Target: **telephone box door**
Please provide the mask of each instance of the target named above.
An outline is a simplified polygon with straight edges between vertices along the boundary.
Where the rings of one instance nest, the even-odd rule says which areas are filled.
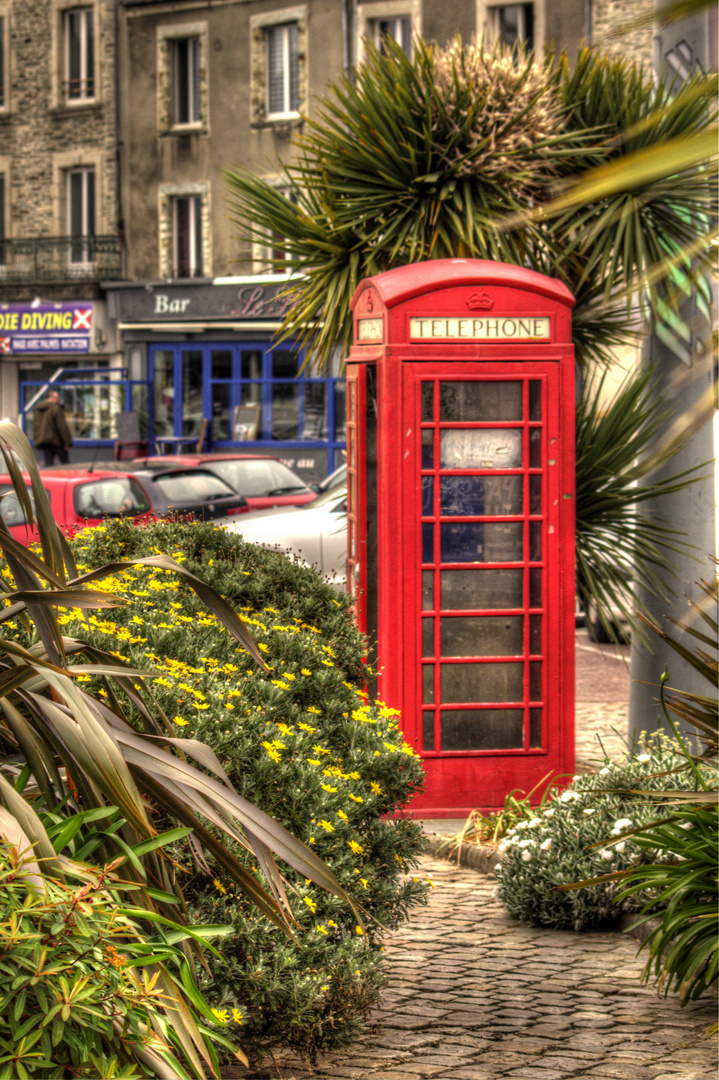
[[[527,792],[548,774],[562,769],[558,702],[573,699],[559,692],[562,680],[572,676],[571,664],[563,671],[568,605],[573,605],[573,574],[562,576],[561,523],[563,493],[560,489],[559,374],[557,363],[422,363],[402,364],[403,433],[416,445],[404,456],[402,483],[405,567],[412,569],[402,591],[402,628],[407,659],[403,669],[403,724],[407,740],[420,752],[427,772],[426,791],[412,802],[411,812],[457,815],[459,810],[502,806],[506,793],[518,788]],[[563,740],[571,737],[564,719]]]

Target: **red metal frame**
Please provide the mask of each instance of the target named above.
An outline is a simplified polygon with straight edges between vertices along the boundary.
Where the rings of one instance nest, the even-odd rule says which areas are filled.
[[[421,753],[428,776],[426,790],[403,812],[420,817],[455,817],[474,809],[497,809],[512,789],[530,790],[548,773],[570,773],[574,767],[573,690],[574,668],[574,367],[570,317],[571,297],[560,283],[518,268],[470,260],[448,260],[395,270],[361,284],[354,298],[355,320],[373,318],[372,331],[382,327],[383,342],[353,347],[348,363],[349,428],[356,458],[348,451],[350,481],[349,534],[356,537],[356,552],[363,552],[367,533],[365,456],[366,366],[376,364],[377,402],[377,566],[368,573],[376,575],[379,696],[402,712],[405,739]],[[451,330],[477,325],[464,312],[476,299],[503,314],[489,326],[541,318],[544,341],[409,341],[410,319],[452,317]],[[522,576],[521,604],[514,607],[443,608],[437,604],[442,573],[451,572],[517,570]],[[520,383],[521,417],[509,420],[441,419],[440,383]],[[504,470],[491,463],[469,468],[442,468],[438,452],[443,430],[519,431],[522,461]],[[520,477],[521,513],[443,513],[440,482],[454,478]],[[442,620],[462,619],[509,619],[513,635],[521,625],[521,650],[507,655],[442,655]],[[450,700],[442,701],[443,674],[453,665],[488,665],[509,684],[517,669],[497,665],[521,665],[521,699],[496,701]],[[485,526],[516,523],[521,530],[522,560],[486,562]],[[483,554],[453,563],[441,562],[442,528],[477,525]],[[460,738],[488,742],[479,749],[442,748],[443,712],[451,740],[451,721],[463,712],[473,715]],[[363,598],[367,585],[367,559],[359,555],[358,610],[360,627],[368,631]],[[507,745],[492,746],[492,725],[507,713]],[[422,416],[422,383],[434,385],[432,416]],[[422,609],[423,576],[432,575],[434,600]],[[422,461],[422,435],[431,440],[431,460]],[[529,590],[537,574],[541,579],[541,597],[532,599]],[[530,457],[530,436],[539,432],[540,453]],[[530,416],[530,388],[534,404],[538,392],[542,408]],[[432,489],[431,503],[423,507],[423,485]],[[350,551],[349,567],[354,571],[357,559]],[[529,636],[539,628],[539,647]],[[539,486],[540,505],[531,503]],[[423,669],[433,670],[425,686]],[[529,551],[539,540],[541,552]]]

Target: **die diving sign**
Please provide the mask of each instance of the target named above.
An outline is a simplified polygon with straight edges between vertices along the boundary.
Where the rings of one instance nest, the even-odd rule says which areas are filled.
[[[0,305],[0,353],[6,354],[69,353],[89,352],[93,325],[93,303],[89,301],[72,302]]]

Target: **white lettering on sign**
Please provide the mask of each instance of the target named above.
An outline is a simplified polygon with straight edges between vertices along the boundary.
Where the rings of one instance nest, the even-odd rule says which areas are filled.
[[[175,298],[171,300],[166,294],[156,294],[154,314],[162,314],[166,313],[179,314],[183,314],[190,303],[190,298]]]
[[[383,322],[382,318],[373,318],[369,319],[358,319],[357,341],[373,341],[382,340],[383,336]]]
[[[468,317],[444,318],[410,317],[410,339],[433,339],[484,340],[488,339],[537,341],[551,339],[551,317],[528,317],[500,315],[480,318]]]

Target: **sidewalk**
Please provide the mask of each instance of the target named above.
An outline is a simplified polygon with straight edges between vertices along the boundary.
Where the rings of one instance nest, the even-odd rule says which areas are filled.
[[[230,1071],[225,1076],[238,1078],[281,1077],[285,1080],[432,1080],[716,1080],[716,1040],[705,1040],[703,1033],[716,1019],[716,997],[710,997],[681,1009],[675,998],[665,999],[638,981],[643,962],[635,958],[637,942],[616,932],[541,931],[512,921],[494,898],[493,878],[438,860],[424,859],[421,870],[434,882],[427,907],[416,910],[406,925],[386,943],[388,982],[380,1009],[371,1015],[364,1034],[345,1052],[325,1055],[314,1070],[295,1057],[276,1053],[280,1073],[270,1069]]]
[[[717,1080],[717,1041],[703,1035],[718,1017],[715,994],[681,1009],[674,995],[666,999],[639,981],[644,954],[637,960],[638,941],[613,930],[582,933],[534,929],[514,921],[494,898],[494,877],[426,856],[418,873],[434,882],[426,907],[415,909],[407,923],[385,941],[388,983],[379,1009],[370,1016],[364,1033],[349,1049],[324,1056],[314,1068],[289,1053],[275,1053],[279,1072],[266,1064],[258,1070],[229,1069],[224,1080],[255,1080],[278,1077],[282,1080],[515,1080]],[[628,719],[629,674],[617,652],[596,649],[598,670],[585,668],[577,677],[576,744],[578,770],[585,771],[603,756],[596,734],[612,758],[624,753]],[[452,833],[455,822],[425,822],[428,832]],[[599,686],[609,700],[589,702],[581,697]]]

